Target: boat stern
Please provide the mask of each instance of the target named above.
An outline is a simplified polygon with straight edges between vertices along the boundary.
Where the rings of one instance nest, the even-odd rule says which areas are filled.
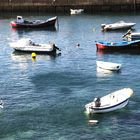
[[[16,28],[17,26],[16,22],[15,21],[11,21],[10,24],[12,28]]]

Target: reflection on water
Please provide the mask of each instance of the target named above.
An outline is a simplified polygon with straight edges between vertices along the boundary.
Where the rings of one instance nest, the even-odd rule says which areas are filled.
[[[140,53],[140,48],[133,50],[132,49],[128,50],[120,50],[114,51],[104,50],[100,50],[96,51],[96,53],[98,56],[102,56],[106,54],[114,54],[115,55],[122,54],[126,55],[125,54],[135,55],[139,55]]]
[[[32,60],[32,58],[31,53],[26,53],[22,52],[14,51],[11,55],[12,60],[19,62],[26,62]],[[50,60],[54,59],[59,56],[61,56],[61,53],[56,54],[58,53],[51,55],[37,54],[36,59],[35,59],[32,61],[40,59],[45,60]]]
[[[102,77],[111,76],[113,73],[113,71],[102,69],[98,67],[97,66],[96,72],[97,70],[96,75],[98,77]]]

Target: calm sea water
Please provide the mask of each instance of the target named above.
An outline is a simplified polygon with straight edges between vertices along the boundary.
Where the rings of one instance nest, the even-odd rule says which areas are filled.
[[[59,21],[59,30],[55,31],[39,30],[12,30],[9,24],[10,21],[15,19],[17,15],[9,15],[1,16],[0,21],[0,98],[2,98],[4,102],[4,108],[0,112],[0,139],[5,140],[88,140],[102,140],[114,139],[117,140],[139,139],[140,135],[140,103],[140,54],[122,53],[96,53],[95,41],[102,40],[111,41],[117,41],[121,40],[121,36],[127,31],[115,31],[103,33],[100,30],[100,24],[105,23],[110,23],[122,20],[130,22],[136,22],[135,31],[140,31],[140,14],[111,14],[107,13],[105,14],[96,14],[90,15],[86,14],[70,16],[71,15],[58,15]],[[85,114],[84,105],[93,100],[94,97],[101,96],[128,86],[134,90],[134,94],[130,100],[128,105],[123,109],[115,112],[103,114],[88,116]],[[55,57],[44,55],[37,55],[36,61],[32,61],[30,54],[23,54],[15,53],[8,43],[23,37],[28,37],[39,43],[55,42],[60,49],[61,47],[61,56],[60,54]],[[115,62],[122,64],[122,70],[118,73],[101,73],[96,71],[96,60],[99,60]],[[46,19],[54,15],[41,14],[39,15],[24,15],[25,18],[34,20],[37,19]],[[96,125],[88,125],[88,119],[97,119],[100,123]],[[79,43],[81,47],[76,47],[77,43]]]

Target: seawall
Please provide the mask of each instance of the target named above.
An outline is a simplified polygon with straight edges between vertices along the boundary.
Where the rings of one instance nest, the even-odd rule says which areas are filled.
[[[0,11],[6,12],[47,12],[69,12],[70,8],[84,8],[85,10],[85,12],[104,11],[130,11],[140,11],[140,0],[0,0]]]

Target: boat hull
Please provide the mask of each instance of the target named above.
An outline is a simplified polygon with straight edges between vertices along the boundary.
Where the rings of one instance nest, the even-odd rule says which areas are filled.
[[[30,53],[34,52],[38,54],[51,54],[49,55],[53,54],[51,55],[56,54],[56,49],[55,49],[51,51],[46,51],[32,50],[24,50],[16,48],[14,48],[15,51],[20,52],[26,53]]]
[[[121,64],[108,62],[98,61],[96,61],[96,64],[98,68],[106,70],[115,71],[119,71],[121,68]]]
[[[140,50],[140,41],[136,42],[130,44],[122,45],[121,46],[115,45],[115,43],[111,45],[111,42],[110,45],[105,45],[100,43],[96,43],[96,47],[97,51],[102,50],[112,51],[116,51],[131,50]]]
[[[124,101],[123,102],[116,105],[104,108],[86,108],[86,111],[89,113],[104,113],[111,112],[116,110],[121,109],[127,105],[129,100],[128,99]]]
[[[15,21],[13,21],[10,23],[12,28],[44,28],[55,27],[55,24],[57,20],[57,17],[55,17],[51,19],[46,21],[34,24],[32,23],[18,23]]]
[[[120,90],[119,90],[111,93],[107,95],[100,98],[93,98],[95,99],[91,102],[85,105],[86,111],[88,114],[93,113],[102,113],[114,111],[120,109],[124,107],[128,104],[129,99],[133,94],[133,90],[130,88],[125,88]]]

